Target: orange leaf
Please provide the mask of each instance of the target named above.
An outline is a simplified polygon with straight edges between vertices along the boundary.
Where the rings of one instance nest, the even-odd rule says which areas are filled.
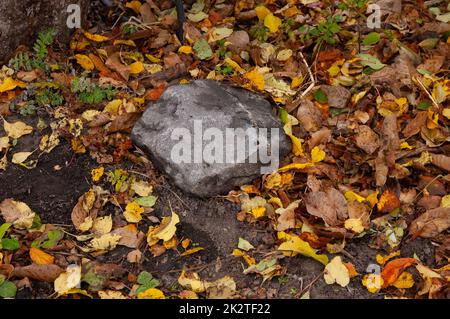
[[[149,90],[146,94],[146,98],[150,100],[151,101],[155,101],[159,100],[159,99],[164,92],[166,88],[167,87],[163,84],[156,88]]]
[[[383,284],[382,288],[385,288],[391,285],[396,282],[397,279],[404,270],[408,267],[416,263],[417,261],[416,259],[412,258],[400,258],[391,261],[387,263],[383,270],[381,274],[381,276],[383,280]]]
[[[29,252],[31,260],[35,263],[39,265],[46,265],[53,264],[54,262],[54,257],[37,248],[32,247]]]

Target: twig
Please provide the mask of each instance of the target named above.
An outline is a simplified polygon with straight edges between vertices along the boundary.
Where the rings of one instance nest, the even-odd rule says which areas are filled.
[[[301,95],[301,97],[303,97],[307,95],[314,87],[316,83],[312,72],[309,65],[306,60],[304,56],[301,51],[299,53],[303,61],[303,62],[307,68],[309,74],[310,80],[311,78],[311,83],[308,87]]]
[[[439,105],[432,95],[431,95],[427,89],[421,81],[420,79],[414,76],[412,78],[414,82],[418,83],[422,90],[426,93],[433,103],[436,108],[437,111],[441,111],[439,110],[441,109]]]

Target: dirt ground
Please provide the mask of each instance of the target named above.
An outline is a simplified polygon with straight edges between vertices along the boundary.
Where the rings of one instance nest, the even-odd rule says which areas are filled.
[[[245,267],[242,259],[231,254],[237,246],[239,237],[244,237],[256,247],[256,255],[263,256],[272,251],[276,238],[276,233],[269,230],[263,223],[250,225],[236,220],[238,207],[222,198],[200,199],[187,195],[175,187],[157,172],[147,172],[142,168],[128,162],[123,162],[120,167],[145,175],[152,174],[162,181],[155,189],[155,195],[159,197],[153,214],[158,217],[170,214],[170,207],[179,214],[181,219],[177,233],[179,238],[188,238],[205,249],[193,255],[182,257],[174,251],[169,251],[158,257],[153,257],[148,248],[140,249],[144,252],[144,261],[139,265],[127,263],[126,257],[130,249],[121,247],[96,258],[100,262],[108,262],[118,264],[135,273],[145,270],[151,273],[162,282],[163,289],[169,296],[178,292],[177,279],[182,269],[186,268],[199,273],[202,279],[213,280],[229,275],[235,279],[240,297],[249,298],[298,298],[309,290],[311,298],[383,298],[383,294],[371,294],[362,285],[360,280],[354,280],[345,288],[325,284],[322,273],[323,266],[315,260],[301,256],[281,259],[281,264],[286,266],[287,272],[282,276],[263,283],[261,277],[253,274],[242,274]],[[49,223],[64,227],[67,232],[74,233],[71,217],[71,212],[79,197],[91,187],[90,170],[98,165],[87,155],[73,155],[68,144],[64,142],[49,154],[42,155],[36,168],[30,170],[11,164],[6,171],[0,174],[0,201],[9,198],[26,202],[41,218],[43,223]],[[346,247],[346,256],[355,266],[359,274],[365,274],[367,265],[375,262],[376,250],[369,248],[370,237],[349,241]],[[426,263],[432,267],[434,250],[429,241],[418,239],[412,242],[402,245],[402,255],[410,257],[415,253]],[[26,288],[19,291],[16,298],[48,298],[53,292],[52,284],[32,281],[32,290]],[[34,134],[19,140],[18,149],[36,147],[39,140]],[[142,224],[141,230],[146,231],[150,222]],[[120,214],[110,206],[111,213]],[[407,295],[414,295],[414,291],[409,290]]]

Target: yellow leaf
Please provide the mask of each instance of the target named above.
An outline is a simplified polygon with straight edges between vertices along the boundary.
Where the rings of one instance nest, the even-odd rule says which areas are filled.
[[[372,293],[376,293],[380,290],[383,285],[384,280],[383,279],[380,274],[368,274],[363,277],[362,281],[362,285],[366,287],[368,291]]]
[[[26,87],[26,83],[16,80],[10,77],[6,77],[0,85],[0,93],[1,93],[15,89],[18,86],[22,88],[24,88]]]
[[[150,195],[151,192],[152,194],[153,188],[149,183],[148,183],[144,181],[134,181],[131,186],[131,188],[134,192],[140,196],[145,197]]]
[[[108,234],[112,229],[113,224],[111,215],[107,215],[109,216],[100,217],[96,218],[93,222],[93,224],[92,228],[95,233],[101,235]]]
[[[187,250],[180,255],[181,257],[193,254],[199,251],[204,250],[204,248],[202,247],[194,247],[196,248],[192,248],[188,250]]]
[[[187,54],[192,54],[193,52],[193,48],[190,46],[182,46],[178,49],[178,53]]]
[[[100,111],[96,110],[87,110],[82,113],[82,118],[86,120],[87,121],[92,121],[95,117],[101,113]]]
[[[3,149],[8,149],[10,146],[9,141],[9,137],[5,136],[6,137],[1,137],[0,140],[0,151],[3,151]]]
[[[267,8],[264,6],[259,6],[255,8],[256,13],[258,18],[260,22],[263,22],[265,19],[267,15],[271,14],[271,11]]]
[[[283,253],[288,256],[292,256],[298,253],[308,257],[311,257],[325,265],[328,264],[328,257],[323,254],[317,254],[316,250],[312,248],[308,242],[304,241],[297,236],[292,236],[289,240],[281,244],[277,249],[285,252]]]
[[[78,154],[81,154],[86,153],[86,149],[83,144],[79,138],[75,138],[71,140],[71,147],[74,152]]]
[[[51,255],[46,253],[38,248],[32,247],[29,251],[30,257],[33,262],[40,265],[44,265],[53,264],[54,262],[54,257]]]
[[[118,114],[119,108],[122,104],[123,103],[122,99],[116,99],[107,103],[104,109],[103,108],[103,112],[107,112],[113,115],[114,115]]]
[[[206,290],[205,283],[202,281],[197,273],[187,273],[183,270],[180,275],[178,279],[178,283],[183,287],[197,293],[201,293],[205,291]]]
[[[135,202],[129,202],[126,206],[124,214],[125,219],[129,222],[132,223],[136,223],[141,222],[142,218],[141,214],[144,212],[144,208],[143,208],[138,204]]]
[[[300,170],[305,168],[308,167],[314,166],[314,164],[309,162],[305,162],[307,163],[295,163],[289,164],[279,169],[278,172],[283,172],[294,169],[300,169]]]
[[[134,0],[132,1],[131,1],[127,3],[126,3],[125,7],[132,9],[132,10],[136,12],[135,13],[139,14],[140,12],[139,10],[142,5],[141,2]]]
[[[333,77],[337,76],[340,72],[341,69],[340,68],[338,64],[336,63],[334,63],[327,71],[331,77]]]
[[[54,284],[54,288],[55,292],[59,295],[64,295],[68,293],[72,288],[76,288],[80,283],[81,279],[81,266],[75,265],[69,265],[65,272],[61,273],[55,281]]]
[[[191,239],[187,238],[188,239],[184,239],[181,243],[181,245],[184,249],[188,249],[187,248],[190,244],[191,243]]]
[[[32,156],[32,152],[20,152],[13,154],[12,159],[12,163],[17,164],[21,164],[25,162],[23,161],[26,161],[31,154]]]
[[[92,34],[88,32],[83,32],[84,36],[88,39],[95,42],[101,42],[108,41],[109,39],[108,37],[102,36],[103,35]]]
[[[344,226],[347,229],[359,234],[363,232],[365,228],[364,227],[361,219],[359,218],[351,218],[347,220],[346,219]]]
[[[371,205],[371,207],[374,207],[378,202],[378,196],[379,192],[377,191],[376,191],[372,193],[366,198],[367,200]]]
[[[303,155],[303,148],[302,143],[300,139],[293,135],[292,130],[292,126],[293,124],[291,120],[290,121],[291,117],[289,115],[288,119],[289,119],[288,123],[285,124],[283,128],[286,135],[290,137],[292,144],[292,152],[293,152],[295,156],[299,156]]]
[[[313,163],[315,163],[320,162],[324,160],[326,156],[326,153],[321,149],[317,146],[313,148],[311,152],[311,158]]]
[[[445,208],[450,207],[450,194],[448,195],[446,195],[441,198],[440,207],[441,207]]]
[[[396,251],[384,256],[379,254],[376,255],[376,259],[377,263],[383,266],[386,262],[395,257],[400,255],[400,250],[398,250]]]
[[[113,43],[114,47],[116,45],[125,45],[133,47],[137,46],[136,45],[133,40],[115,40]]]
[[[92,169],[91,172],[92,179],[94,182],[98,182],[100,180],[104,173],[104,167],[100,167],[98,168]]]
[[[261,206],[259,206],[254,208],[249,212],[254,218],[258,219],[264,216],[265,216],[266,208]]]
[[[130,73],[134,74],[138,74],[145,70],[142,62],[138,61],[129,65],[129,67]]]
[[[450,119],[450,108],[444,108],[442,111],[442,115],[448,119]]]
[[[32,127],[23,122],[19,121],[12,123],[8,123],[5,119],[4,122],[4,129],[9,138],[16,139],[17,139],[25,135],[32,133],[33,129]]]
[[[282,20],[271,13],[264,18],[264,25],[268,28],[270,32],[275,33],[279,31],[279,27],[281,26],[282,22]]]
[[[410,145],[409,144],[409,143],[405,141],[401,143],[399,147],[400,149],[401,150],[406,149],[410,150],[414,149],[414,147]]]
[[[264,76],[263,74],[259,72],[257,68],[255,68],[255,69],[245,74],[244,77],[250,81],[251,85],[257,89],[257,90],[262,91],[265,89],[265,81]]]
[[[119,291],[106,290],[104,291],[98,291],[98,294],[101,299],[128,299]]]
[[[340,256],[335,256],[325,267],[324,278],[326,283],[330,285],[336,283],[340,285],[341,287],[345,287],[349,284],[350,280],[350,275],[347,267],[343,264]]]
[[[411,273],[405,271],[405,272],[402,273],[392,285],[399,289],[406,289],[411,288],[414,284],[415,283],[413,277]]]
[[[303,82],[303,78],[299,76],[297,76],[293,78],[291,84],[291,88],[294,89],[299,87]]]
[[[352,191],[348,191],[344,193],[344,195],[348,202],[350,202],[357,201],[361,203],[362,202],[366,201],[366,198],[363,197],[356,193]]]
[[[90,244],[93,250],[113,250],[117,245],[119,241],[122,236],[121,235],[108,233],[101,236],[92,240]]]
[[[139,299],[166,299],[165,295],[164,294],[162,291],[156,288],[150,288],[140,293],[139,293],[137,297]]]
[[[94,70],[95,66],[91,59],[87,56],[82,54],[77,54],[74,56],[77,61],[78,64],[84,69],[89,71]]]
[[[238,63],[231,59],[227,57],[228,58],[225,58],[224,62],[234,69],[236,71],[240,73],[244,73],[245,71]]]
[[[151,235],[154,238],[161,239],[164,241],[168,241],[175,235],[176,229],[176,224],[180,223],[179,222],[179,217],[176,213],[172,212],[172,216],[170,217],[164,217],[160,225],[155,230]]]

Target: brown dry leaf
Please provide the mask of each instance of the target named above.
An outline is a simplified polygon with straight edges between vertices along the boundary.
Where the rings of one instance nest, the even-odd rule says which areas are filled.
[[[288,207],[284,208],[277,208],[276,213],[280,215],[278,218],[277,231],[284,231],[288,229],[294,228],[296,224],[295,219],[295,210],[298,206],[301,200],[297,200],[291,203],[290,203]]]
[[[12,273],[13,276],[20,278],[24,278],[26,277],[33,280],[49,282],[54,282],[59,275],[65,270],[54,264],[40,265],[36,264],[32,264],[27,266],[21,267],[16,267]]]
[[[137,249],[128,253],[127,257],[127,261],[131,263],[139,263],[141,261],[142,257],[142,253]]]
[[[323,117],[321,111],[309,100],[303,99],[298,109],[297,114],[297,118],[300,124],[309,132],[316,132],[322,127],[323,123]]]
[[[108,133],[112,133],[121,131],[125,131],[126,132],[131,130],[131,129],[139,118],[141,113],[137,113],[133,112],[134,113],[125,113],[118,116],[112,121],[108,129]]]
[[[129,67],[121,62],[120,54],[121,53],[117,52],[115,53],[114,53],[106,60],[105,65],[109,68],[117,72],[125,81],[129,81],[130,71]]]
[[[0,212],[5,222],[13,224],[15,228],[22,229],[27,229],[31,227],[33,223],[34,218],[36,214],[33,212],[29,206],[22,202],[16,201],[12,199],[4,199],[0,204]]]
[[[417,134],[420,132],[422,127],[426,124],[427,118],[427,112],[425,111],[419,111],[416,115],[414,119],[409,122],[405,127],[402,132],[405,138],[408,138]]]
[[[380,146],[380,141],[378,136],[369,126],[363,125],[361,125],[357,128],[355,140],[356,141],[356,145],[367,153],[370,154],[374,153]]]
[[[329,188],[325,192],[321,191],[317,192],[312,192],[307,195],[305,199],[307,211],[312,215],[322,218],[328,226],[337,226],[341,225],[348,216],[347,206],[347,202],[343,194],[334,188]]]
[[[378,153],[377,157],[375,160],[375,175],[376,185],[380,187],[384,186],[387,180],[389,169],[387,165],[385,156],[383,151],[381,149]]]
[[[436,236],[450,227],[450,208],[443,208],[442,207],[429,210],[424,213],[412,222],[409,228],[409,232],[415,237],[419,236],[426,238],[431,238]]]
[[[101,187],[94,186],[94,187],[84,194],[80,196],[77,203],[72,211],[71,218],[73,223],[76,228],[81,231],[85,231],[89,230],[92,226],[93,222],[97,216],[98,212],[102,206],[102,200],[100,195],[103,191]]]
[[[113,234],[117,234],[121,236],[120,241],[119,239],[118,245],[127,246],[125,247],[133,248],[137,248],[145,236],[144,233],[140,232],[135,225],[131,224],[130,224],[123,227],[115,229],[112,233]]]

